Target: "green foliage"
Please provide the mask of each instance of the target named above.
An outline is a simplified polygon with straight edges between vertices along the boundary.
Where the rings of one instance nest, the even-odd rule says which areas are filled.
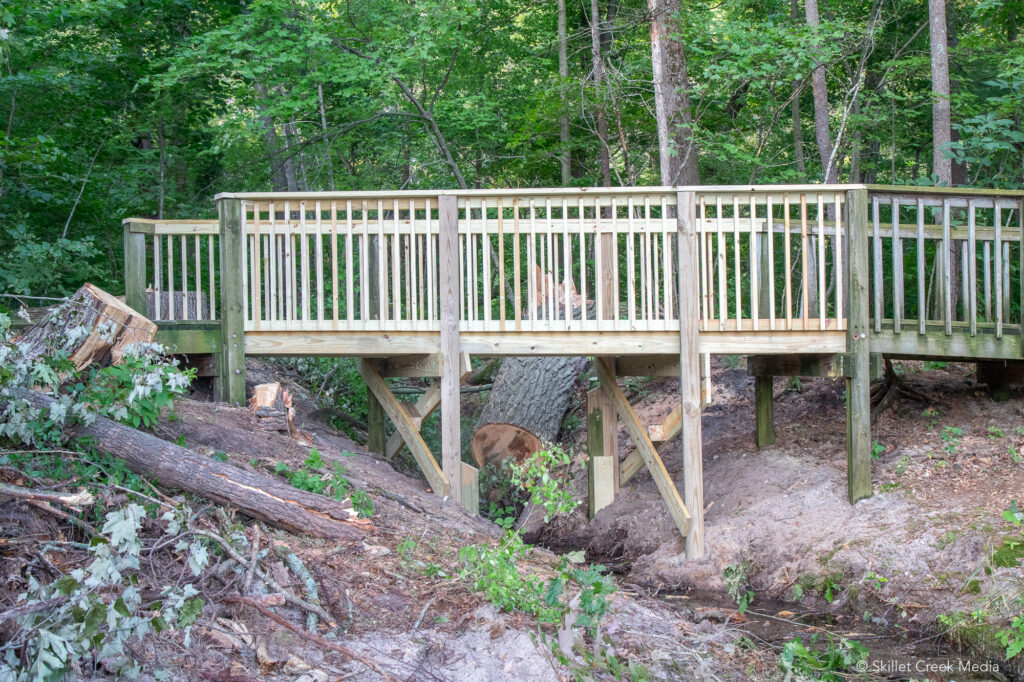
[[[507,459],[511,484],[527,495],[530,502],[544,511],[543,521],[547,524],[555,515],[571,513],[582,503],[573,498],[571,492],[564,483],[564,477],[556,477],[553,472],[556,468],[564,470],[571,465],[571,455],[555,444],[550,444],[548,449],[536,452],[520,463]]]
[[[370,518],[374,510],[372,499],[365,491],[355,488],[345,475],[345,466],[335,461],[332,473],[326,475],[319,472],[326,464],[317,448],[312,446],[307,457],[299,468],[293,469],[283,462],[278,462],[274,469],[275,473],[284,477],[296,488],[322,495],[332,496],[338,500],[349,498],[359,518]]]
[[[964,434],[963,430],[957,427],[945,426],[941,434],[941,438],[945,444],[943,449],[950,455],[955,455],[960,444],[960,437]]]
[[[788,673],[794,673],[808,678],[825,682],[840,682],[845,679],[848,672],[861,672],[869,653],[867,647],[857,641],[844,638],[835,639],[830,634],[824,651],[819,651],[814,648],[818,643],[818,634],[810,637],[809,648],[800,637],[796,637],[785,644],[779,660],[781,667]]]
[[[871,455],[873,459],[880,459],[882,454],[886,451],[886,447],[874,439],[872,447]]]
[[[754,592],[749,588],[748,576],[751,565],[749,560],[728,565],[724,568],[722,577],[729,595],[737,602],[740,614],[745,613],[754,598]]]
[[[1014,617],[1010,625],[1007,629],[999,631],[996,636],[1000,642],[1006,649],[1005,653],[1007,660],[1011,659],[1024,653],[1024,616],[1019,615]]]

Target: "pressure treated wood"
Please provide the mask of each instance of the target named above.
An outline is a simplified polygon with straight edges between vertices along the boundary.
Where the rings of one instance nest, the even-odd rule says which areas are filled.
[[[598,387],[589,391],[587,395],[587,431],[589,466],[588,470],[589,512],[591,517],[604,507],[613,502],[618,489],[619,475],[618,467],[617,426],[614,409],[602,388]]]
[[[241,206],[238,200],[223,200],[217,203],[220,217],[219,230],[220,249],[221,321],[222,351],[220,385],[220,394],[223,401],[238,405],[245,404],[245,378],[244,285],[239,286],[242,281],[244,245],[241,222]]]
[[[646,431],[617,383],[606,362],[598,361],[594,364],[602,389],[611,401],[649,471],[679,531],[684,537],[688,537],[691,529],[691,514],[688,510]]]
[[[769,375],[757,375],[755,379],[754,389],[755,393],[755,443],[758,448],[769,447],[775,443],[773,392],[773,377]]]
[[[871,465],[870,400],[870,347],[868,337],[870,328],[867,225],[868,219],[868,196],[866,190],[848,190],[847,205],[851,235],[849,242],[849,298],[847,340],[850,376],[847,380],[847,446],[848,496],[851,503],[872,495]]]
[[[459,338],[459,311],[460,289],[458,258],[458,201],[455,196],[443,195],[438,199],[440,229],[439,240],[440,316],[441,353],[445,368],[457,367],[460,349]],[[447,481],[461,480],[461,421],[459,379],[459,372],[448,371],[443,374],[441,384],[441,422],[442,468]],[[462,493],[461,486],[452,486],[451,493],[455,501],[461,503]]]

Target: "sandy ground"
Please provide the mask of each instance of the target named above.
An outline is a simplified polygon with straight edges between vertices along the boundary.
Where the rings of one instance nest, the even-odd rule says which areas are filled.
[[[804,379],[797,390],[783,378],[776,378],[776,445],[758,451],[753,442],[753,381],[742,368],[730,369],[718,361],[714,370],[714,399],[702,418],[708,556],[702,561],[685,561],[682,544],[650,476],[643,470],[621,492],[614,503],[588,523],[582,513],[552,526],[539,538],[551,547],[585,547],[592,556],[614,564],[636,583],[679,589],[722,589],[722,572],[729,564],[750,561],[750,586],[762,597],[791,600],[798,583],[806,597],[820,600],[829,586],[834,609],[905,615],[905,621],[928,625],[941,613],[967,609],[987,596],[1004,594],[1008,585],[1024,586],[1020,567],[987,571],[989,554],[1012,530],[1001,514],[1013,500],[1024,499],[1024,464],[1019,463],[1024,436],[1020,393],[1006,403],[994,403],[973,381],[973,366],[963,364],[925,370],[923,363],[896,364],[911,392],[927,399],[901,398],[879,417],[872,434],[884,450],[873,464],[874,496],[851,506],[846,499],[844,386],[842,380]],[[642,419],[653,424],[673,408],[679,383],[663,379],[633,403]],[[679,476],[680,454],[678,439],[663,450],[665,464],[673,477]],[[633,449],[624,430],[620,430],[620,457]],[[964,594],[972,579],[978,579],[981,595]],[[574,484],[585,491],[583,475]],[[945,427],[963,430],[955,437]]]

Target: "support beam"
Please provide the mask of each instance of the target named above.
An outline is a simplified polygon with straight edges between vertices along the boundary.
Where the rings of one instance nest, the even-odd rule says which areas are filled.
[[[684,538],[689,536],[692,526],[691,514],[688,510],[647,433],[612,374],[608,361],[600,358],[595,364],[601,386],[613,405],[650,472],[661,495],[677,527]]]
[[[702,408],[700,372],[699,335],[698,327],[700,312],[699,290],[693,283],[699,281],[699,262],[696,223],[696,194],[691,191],[679,191],[677,196],[678,256],[678,316],[680,323],[680,387],[682,410],[681,436],[683,500],[692,517],[686,536],[686,558],[701,558],[705,555],[701,417]]]
[[[440,281],[440,343],[443,362],[443,374],[441,380],[441,430],[442,466],[446,479],[454,481],[461,479],[461,418],[458,361],[460,349],[459,340],[459,323],[460,271],[458,255],[458,201],[455,195],[441,195],[438,200],[439,218],[439,263],[438,274]],[[451,495],[456,502],[462,503],[462,486],[452,486]]]
[[[461,485],[449,486],[449,481],[461,482],[461,465],[456,471],[456,477],[448,478],[438,465],[404,406],[393,394],[380,374],[375,362],[371,360],[360,359],[357,364],[357,369],[366,383],[369,390],[380,404],[411,451],[433,492],[441,497],[449,497],[453,488],[458,488],[461,501]]]
[[[786,354],[784,355],[753,355],[748,358],[747,367],[747,373],[751,376],[778,376],[821,377],[836,378],[845,376],[844,369],[843,356],[836,354]]]
[[[367,392],[367,416],[368,436],[367,449],[371,452],[386,455],[385,444],[385,413],[381,403],[372,391]],[[401,435],[396,431],[394,436],[401,440]],[[419,429],[419,424],[415,424],[415,428]]]
[[[587,399],[587,412],[588,416],[587,429],[589,465],[589,512],[591,518],[601,509],[613,502],[618,486],[619,475],[618,470],[616,419],[614,409],[602,389],[598,387],[588,392]],[[605,471],[606,466],[610,474]]]
[[[769,375],[755,376],[755,447],[762,448],[773,445],[775,441],[774,422],[773,389],[773,377]]]
[[[383,358],[380,365],[382,376],[389,377],[418,378],[430,378],[443,376],[443,359],[440,353],[418,355],[394,356]],[[459,376],[463,377],[471,371],[471,361],[469,353],[463,352],[458,354]]]
[[[220,286],[220,301],[222,356],[219,390],[221,400],[236,405],[243,405],[245,401],[245,361],[243,272],[244,242],[241,226],[241,202],[237,199],[221,199],[217,201],[219,217]]]
[[[414,405],[406,408],[411,419],[417,429],[422,428],[422,422],[434,412],[440,405],[441,401],[440,397],[441,393],[440,381],[434,381],[419,398]],[[396,431],[388,439],[383,451],[385,459],[392,460],[405,445],[400,433]]]
[[[851,503],[872,495],[871,463],[870,352],[868,335],[870,331],[869,290],[868,193],[866,189],[847,190],[848,278],[848,318],[847,339],[849,376],[846,381],[848,477],[848,495]]]

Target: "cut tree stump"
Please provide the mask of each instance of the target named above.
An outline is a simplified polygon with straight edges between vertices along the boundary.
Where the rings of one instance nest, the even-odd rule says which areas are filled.
[[[294,533],[307,534],[334,540],[354,541],[363,538],[365,522],[359,523],[350,501],[342,501],[298,489],[281,480],[243,469],[232,464],[214,459],[103,417],[96,417],[92,424],[71,426],[68,436],[75,438],[91,438],[95,448],[123,460],[131,472],[153,477],[163,486],[196,494],[220,504],[234,506],[246,515]],[[15,390],[13,396],[27,400],[35,408],[49,407],[55,402],[53,398],[35,391]]]
[[[296,435],[297,431],[294,421],[294,409],[290,392],[282,387],[279,382],[271,382],[258,385],[254,389],[248,403],[252,424],[262,430],[286,433],[291,436]]]
[[[474,459],[481,468],[488,463],[499,464],[504,458],[513,457],[520,461],[556,438],[569,405],[577,378],[586,362],[585,358],[565,357],[512,357],[504,360],[493,384],[489,401],[482,411],[471,442],[471,449]]]
[[[124,302],[91,284],[87,283],[65,302],[53,308],[36,324],[22,332],[15,340],[23,346],[26,356],[31,359],[56,350],[67,354],[78,370],[90,365],[101,367],[120,362],[126,348],[135,344],[152,342],[158,327],[140,313],[127,306]],[[90,331],[82,336],[71,332],[81,326]]]

